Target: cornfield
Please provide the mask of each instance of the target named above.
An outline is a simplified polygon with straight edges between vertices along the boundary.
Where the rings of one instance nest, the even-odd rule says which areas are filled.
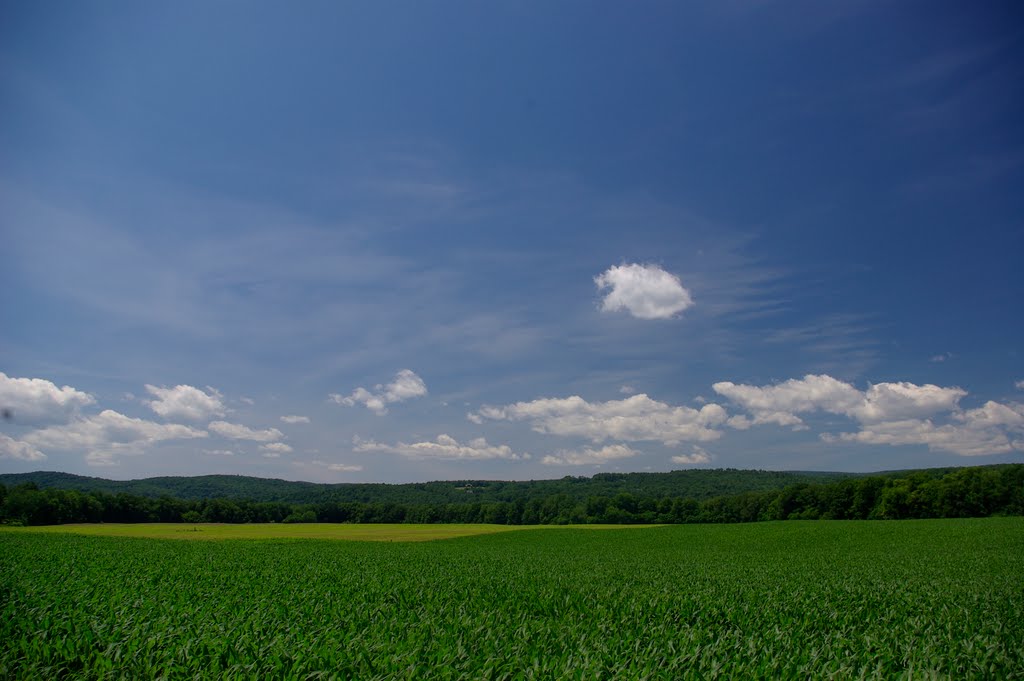
[[[961,678],[1024,679],[1024,518],[988,519],[878,522],[798,521],[744,525],[680,526],[610,531],[519,531],[421,543],[336,541],[309,539],[190,541],[32,533],[0,533],[0,678],[457,679]]]

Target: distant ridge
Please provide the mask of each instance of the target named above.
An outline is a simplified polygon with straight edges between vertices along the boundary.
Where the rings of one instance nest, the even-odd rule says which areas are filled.
[[[505,481],[470,480],[396,484],[372,483],[317,483],[234,475],[213,475],[182,477],[156,477],[125,481],[119,481],[52,471],[0,474],[0,483],[8,487],[31,482],[41,488],[56,488],[89,492],[124,493],[152,498],[167,496],[185,500],[226,499],[295,503],[346,502],[435,504],[526,500],[564,494],[575,500],[626,493],[638,498],[682,497],[700,500],[749,492],[777,490],[798,483],[825,483],[871,475],[901,477],[917,473],[937,478],[953,468],[861,473],[704,469],[684,470],[661,473],[599,473],[589,477],[565,477],[557,480]]]

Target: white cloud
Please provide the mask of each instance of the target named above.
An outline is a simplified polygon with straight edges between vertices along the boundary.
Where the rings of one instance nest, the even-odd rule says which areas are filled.
[[[730,418],[727,424],[741,430],[764,423],[803,424],[796,414],[819,411],[846,416],[859,424],[859,431],[835,434],[825,433],[819,437],[826,442],[853,442],[865,444],[906,445],[926,445],[931,450],[952,452],[964,456],[995,455],[1024,449],[1024,443],[1012,433],[1024,432],[1024,405],[986,402],[982,407],[964,410],[958,404],[968,393],[960,388],[902,382],[876,383],[862,391],[849,384],[825,375],[811,375],[770,386],[761,387],[724,382],[713,385],[715,390],[751,412],[753,419],[743,415]]]
[[[276,458],[283,454],[291,453],[293,449],[290,445],[279,442],[272,442],[274,443],[264,444],[259,447],[263,452],[263,456],[267,458]]]
[[[771,423],[801,428],[804,422],[795,414],[821,411],[844,415],[862,422],[875,422],[920,417],[954,409],[966,392],[959,388],[944,388],[930,384],[920,385],[905,382],[873,384],[865,391],[860,391],[852,385],[827,375],[808,375],[801,379],[793,379],[774,385],[758,386],[720,382],[713,385],[715,391],[753,414],[753,421],[736,420],[729,424],[738,428]]]
[[[280,421],[290,424],[308,424],[312,421],[308,416],[294,415],[286,415],[280,417]]]
[[[465,444],[461,444],[447,434],[440,434],[433,443],[429,441],[408,444],[400,442],[394,445],[388,445],[370,441],[354,440],[353,450],[357,452],[367,452],[376,451],[397,454],[411,459],[485,460],[494,459],[522,460],[531,458],[529,454],[519,454],[514,452],[506,445],[491,445],[483,438],[477,438]]]
[[[1024,442],[1010,440],[1003,430],[971,424],[958,426],[952,424],[936,425],[931,420],[909,419],[900,421],[884,422],[866,425],[859,432],[835,434],[822,434],[822,439],[827,442],[842,441],[870,444],[901,445],[927,445],[929,449],[947,451],[963,456],[974,456],[1004,454],[1014,451],[1024,451]]]
[[[26,442],[15,440],[4,434],[0,433],[0,459],[14,459],[28,461],[41,461],[47,458],[45,454]]]
[[[602,300],[601,309],[605,312],[612,312],[625,309],[634,317],[642,319],[670,319],[694,304],[690,293],[682,285],[678,277],[655,265],[626,264],[612,267],[593,279],[599,291],[611,288]]]
[[[848,415],[862,422],[884,421],[920,417],[956,409],[961,398],[967,395],[966,391],[957,387],[945,388],[930,384],[918,385],[906,382],[882,383],[871,385],[865,394],[863,402]]]
[[[201,420],[223,415],[225,410],[221,395],[215,388],[207,387],[208,393],[189,385],[178,385],[173,388],[165,388],[146,384],[145,389],[157,399],[145,402],[147,406],[157,414],[167,419],[182,418],[192,420]]]
[[[631,395],[637,393],[636,389],[632,386],[628,385],[621,385],[618,391],[622,394]]]
[[[251,398],[242,396],[244,397],[239,397],[239,401],[246,404],[251,406],[255,404],[255,400]]]
[[[808,428],[799,417],[787,412],[760,412],[752,419],[745,415],[736,415],[729,418],[726,423],[730,427],[737,430],[746,430],[756,425],[774,424],[781,426],[789,426],[795,431],[807,430]]]
[[[363,470],[363,466],[355,464],[336,463],[332,463],[321,460],[313,460],[312,464],[325,467],[329,470],[339,472],[358,472]]]
[[[935,363],[941,363],[950,360],[955,356],[949,352],[945,352],[932,356],[929,361]]]
[[[466,414],[466,419],[475,424],[479,425],[483,423],[483,418],[478,414],[471,412]]]
[[[223,449],[206,449],[202,451],[206,454],[218,456],[234,456],[237,454],[233,450]]]
[[[362,387],[358,387],[348,396],[343,396],[337,393],[332,393],[328,395],[329,399],[339,404],[346,406],[354,406],[361,403],[379,415],[383,415],[387,413],[387,409],[386,404],[382,396],[375,395]]]
[[[407,369],[398,371],[393,382],[385,386],[384,399],[390,403],[399,402],[426,395],[428,391],[422,379],[412,371]]]
[[[91,451],[86,454],[85,459],[87,465],[101,467],[116,466],[119,462],[117,458],[118,451],[114,448],[109,450],[103,450]]]
[[[823,409],[827,411],[840,412],[854,408],[862,398],[860,391],[848,384],[827,376],[808,375],[802,379],[792,379],[776,385],[760,387],[729,382],[720,382],[713,384],[713,390],[738,405],[753,413],[756,421],[759,416],[762,423],[776,423],[791,421],[783,425],[795,425],[803,422],[793,414]]]
[[[711,461],[711,455],[701,447],[694,445],[692,449],[692,453],[688,455],[678,455],[671,457],[671,461],[677,464],[688,465],[705,464]]]
[[[32,423],[49,423],[65,421],[73,416],[82,407],[94,404],[96,399],[91,395],[68,386],[58,388],[55,384],[45,379],[33,378],[14,378],[0,372],[0,409],[8,410],[10,417],[17,422]]]
[[[1024,390],[1024,380],[1019,380],[1014,383],[1015,388],[1019,390]]]
[[[258,442],[270,442],[279,440],[283,437],[283,433],[279,430],[275,428],[260,430],[249,428],[243,425],[230,423],[222,421],[214,421],[209,424],[208,429],[223,437],[230,439],[248,440]]]
[[[659,441],[667,445],[675,445],[682,441],[708,441],[718,439],[722,433],[715,428],[727,422],[727,415],[722,407],[716,404],[706,404],[699,410],[683,406],[673,406],[651,399],[645,394],[638,394],[625,399],[591,403],[578,396],[563,398],[545,398],[498,407],[483,407],[477,412],[481,417],[495,420],[528,421],[535,432],[565,436],[581,436],[597,443],[610,439],[625,441]]]
[[[982,407],[952,414],[954,419],[973,428],[986,428],[1002,426],[1012,430],[1024,430],[1024,405],[1015,403],[1007,405],[988,400]]]
[[[209,435],[204,431],[180,424],[165,424],[129,417],[112,410],[104,410],[100,414],[79,418],[67,424],[48,427],[28,433],[22,440],[41,449],[76,450],[87,450],[86,460],[91,465],[113,465],[118,454],[129,454],[140,453],[156,442],[178,439],[204,438]]]
[[[601,449],[586,448],[574,451],[560,450],[553,455],[543,456],[542,463],[548,465],[577,465],[602,464],[612,460],[630,458],[642,453],[623,444],[604,445]]]
[[[373,392],[361,387],[356,388],[348,397],[335,393],[329,394],[329,399],[344,406],[354,406],[358,404],[362,404],[379,415],[387,414],[387,404],[402,402],[425,395],[429,392],[424,382],[415,372],[408,369],[402,369],[396,373],[395,380],[386,385],[376,385]]]

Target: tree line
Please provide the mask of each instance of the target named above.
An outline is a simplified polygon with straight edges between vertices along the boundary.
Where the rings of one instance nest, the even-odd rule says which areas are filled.
[[[303,522],[359,523],[455,523],[536,524],[729,523],[797,519],[892,519],[981,517],[996,515],[1024,515],[1024,464],[944,470],[941,474],[920,470],[902,477],[869,476],[824,483],[798,482],[776,490],[747,492],[702,499],[680,496],[642,496],[626,492],[577,498],[565,492],[508,501],[475,501],[444,503],[417,503],[338,501],[311,503],[270,502],[220,498],[188,500],[165,496],[153,498],[132,494],[39,487],[31,482],[6,487],[0,483],[0,523],[27,525],[47,525],[73,523],[280,523]]]
[[[155,477],[138,480],[110,480],[58,472],[39,471],[28,473],[0,474],[0,483],[10,487],[32,481],[42,488],[74,489],[83,492],[124,493],[153,498],[164,496],[188,500],[221,498],[257,502],[284,502],[294,504],[315,504],[325,502],[397,503],[407,505],[528,501],[564,493],[581,502],[593,496],[611,497],[624,492],[642,498],[685,497],[701,500],[753,491],[779,490],[788,485],[802,482],[823,483],[863,476],[851,473],[775,471],[727,469],[688,469],[666,472],[597,473],[591,476],[566,476],[559,479],[519,481],[480,480],[437,481],[399,484],[383,483],[315,483],[232,475],[213,475],[178,477]],[[930,469],[929,474],[940,475],[944,469]]]

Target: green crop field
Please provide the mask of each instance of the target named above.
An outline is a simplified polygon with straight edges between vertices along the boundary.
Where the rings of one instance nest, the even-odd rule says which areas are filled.
[[[111,523],[101,524],[54,525],[27,528],[0,526],[0,535],[34,533],[63,534],[71,533],[90,536],[135,537],[163,539],[209,540],[240,539],[316,539],[370,541],[428,541],[502,532],[533,529],[545,531],[556,531],[568,529],[601,530],[609,529],[616,530],[651,526],[623,525],[532,526],[477,524],[341,524],[317,523],[277,524],[273,523],[255,524]]]
[[[1024,518],[993,518],[976,520],[884,521],[795,521],[741,525],[697,525],[591,532],[569,529],[503,532],[428,542],[370,542],[293,539],[186,541],[19,531],[0,532],[0,678],[487,679],[921,678],[1024,679]]]

